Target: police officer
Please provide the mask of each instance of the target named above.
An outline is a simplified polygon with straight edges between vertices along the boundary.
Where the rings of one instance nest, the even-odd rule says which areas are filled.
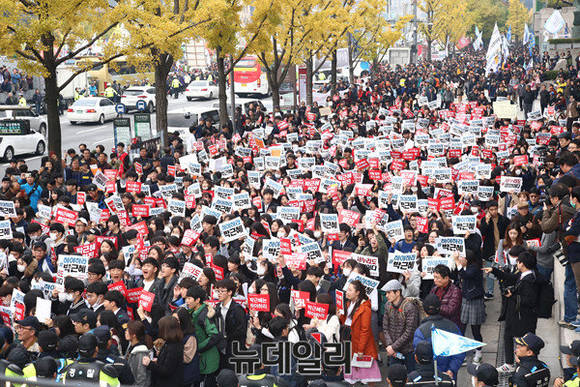
[[[421,341],[416,346],[415,351],[416,369],[408,374],[408,380],[406,384],[407,387],[412,387],[417,386],[428,387],[435,386],[435,380],[433,360],[433,352],[431,343],[425,341]],[[442,373],[438,373],[439,384],[438,385],[442,387],[448,387],[455,386],[455,382],[446,374]]]
[[[474,387],[493,387],[498,385],[498,372],[496,368],[490,364],[486,363],[481,364],[472,364],[468,366],[467,370],[470,375],[472,375],[472,383]]]
[[[266,368],[261,362],[256,372],[250,375],[241,375],[239,378],[239,387],[285,387],[289,385],[282,379],[267,373],[268,370]],[[259,359],[263,359],[262,354],[261,347],[258,345],[253,345],[249,350],[256,351]]]
[[[27,380],[32,381],[36,381],[40,378],[52,379],[56,378],[57,371],[58,367],[58,363],[54,358],[49,356],[44,357],[40,358],[34,362],[27,365],[23,370],[23,375]]]
[[[405,387],[407,380],[407,369],[405,365],[393,363],[388,369],[387,384],[388,387]]]
[[[92,382],[97,382],[102,385],[107,385],[111,387],[116,387],[120,386],[116,369],[113,365],[104,363],[96,359],[98,341],[95,335],[90,333],[86,333],[79,338],[78,347],[79,359],[75,361],[68,361],[67,367],[63,370],[65,383],[70,380]]]
[[[577,367],[575,362],[578,357],[580,357],[580,340],[574,340],[567,346],[560,346],[560,351],[565,354],[567,367],[563,369],[563,377],[557,377],[554,382],[554,387],[560,387],[564,386],[566,382],[571,381],[577,379],[579,375],[576,371]]]
[[[0,361],[0,374],[4,374],[5,376],[15,378],[21,378],[24,376],[23,369],[29,361],[29,357],[26,350],[23,346],[19,345],[12,348],[8,354],[7,358]],[[6,386],[3,382],[0,386]]]
[[[175,99],[177,99],[179,94],[179,91],[181,87],[181,83],[177,77],[174,77],[171,83],[171,88]]]
[[[528,333],[523,336],[515,339],[516,348],[515,353],[517,360],[517,367],[514,374],[509,381],[510,386],[519,387],[548,387],[551,375],[549,369],[545,363],[541,362],[538,358],[539,352],[544,346],[544,341],[539,337],[532,333]]]
[[[104,96],[112,101],[113,101],[116,95],[118,95],[116,90],[109,84],[105,90],[104,91]]]
[[[120,356],[117,348],[112,346],[111,339],[110,328],[106,325],[102,325],[93,329],[93,333],[96,337],[98,342],[98,347],[97,360],[104,362],[102,363],[113,365],[117,372],[119,382],[123,385],[131,385],[135,383],[135,379],[127,360]]]

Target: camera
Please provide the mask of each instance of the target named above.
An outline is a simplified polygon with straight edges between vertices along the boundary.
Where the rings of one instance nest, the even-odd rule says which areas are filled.
[[[502,289],[502,295],[507,295],[508,293],[512,293],[513,295],[515,288],[515,286],[506,286],[506,287]]]

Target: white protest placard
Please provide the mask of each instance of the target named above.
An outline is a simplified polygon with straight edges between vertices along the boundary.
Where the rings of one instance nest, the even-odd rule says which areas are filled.
[[[234,195],[233,198],[233,204],[234,202],[233,208],[234,210],[239,211],[246,209],[248,209],[252,206],[250,197],[248,192],[242,192],[242,193]]]
[[[404,238],[404,231],[403,227],[402,220],[395,220],[397,221],[388,222],[385,226],[384,230],[387,235],[388,239],[394,239],[395,241],[399,241],[399,240]]]
[[[481,201],[490,201],[493,197],[494,191],[494,187],[492,186],[479,186],[478,188],[477,195],[477,199]]]
[[[346,282],[343,288],[346,292],[350,284],[354,281],[360,281],[365,288],[366,294],[369,295],[378,287],[379,281],[367,277],[357,273],[351,273]]]
[[[350,258],[356,260],[357,262],[362,264],[368,267],[371,276],[378,277],[379,275],[379,268],[378,257],[362,255],[353,253]]]
[[[465,256],[465,241],[463,237],[441,237],[436,239],[436,247],[439,253],[451,255],[455,252],[458,252],[460,256]]]
[[[417,257],[416,253],[404,253],[396,251],[393,253],[389,253],[387,264],[387,272],[402,273],[406,271],[411,271],[415,268]]]
[[[186,205],[185,201],[174,199],[170,199],[168,202],[168,210],[175,216],[185,216],[186,210]]]
[[[187,191],[189,195],[193,195],[194,197],[199,198],[203,195],[202,194],[201,188],[199,182],[194,182],[188,187]]]
[[[201,219],[203,220],[204,217],[208,215],[214,216],[218,221],[221,219],[222,214],[221,212],[214,209],[206,206],[202,206]]]
[[[11,222],[8,220],[2,220],[4,221],[0,221],[0,239],[12,239],[13,235],[11,227]]]
[[[266,178],[264,188],[269,188],[273,190],[274,193],[273,197],[278,198],[283,188],[283,185],[269,178]]]
[[[280,206],[278,207],[277,208],[277,218],[281,220],[285,224],[290,223],[293,221],[291,220],[299,219],[300,215],[300,208],[298,207],[286,206]]]
[[[247,236],[247,231],[244,226],[241,218],[237,217],[237,218],[231,220],[227,222],[221,223],[219,224],[220,234],[224,237],[225,243],[238,239],[242,237]]]
[[[37,297],[37,300],[35,310],[35,315],[37,319],[41,322],[45,322],[51,318],[51,311],[52,303],[50,300],[39,297]]]
[[[451,261],[451,257],[438,257],[434,256],[432,257],[426,257],[422,259],[422,271],[427,274],[422,278],[425,280],[433,280],[433,272],[436,266],[440,265],[444,265],[450,268]]]
[[[416,195],[400,195],[399,197],[398,206],[399,204],[399,209],[403,212],[416,212],[417,210],[417,200],[418,200]]]
[[[500,192],[513,193],[520,193],[521,191],[523,181],[522,177],[501,176],[500,183]]]
[[[215,199],[212,204],[212,208],[222,213],[223,214],[230,214],[234,205],[234,201],[232,199],[228,199],[220,198],[216,196]]]
[[[88,263],[89,259],[88,257],[72,255],[58,255],[58,269],[56,281],[55,281],[60,288],[60,289],[64,289],[64,279],[69,276],[83,280],[86,280],[88,276]]]
[[[269,239],[262,239],[262,256],[272,262],[277,262],[278,257],[280,250],[280,240],[277,238],[273,238]]]
[[[336,214],[326,214],[320,213],[320,219],[321,229],[324,233],[329,234],[335,234],[339,232],[338,215]]]
[[[471,233],[475,233],[477,221],[476,215],[460,215],[458,216],[452,216],[452,221],[453,231],[455,235],[464,235],[468,232]]]
[[[107,176],[100,170],[98,170],[94,176],[93,181],[93,185],[94,183],[97,187],[97,188],[101,190],[105,190],[107,181],[109,180]]]
[[[183,278],[189,277],[198,280],[201,275],[203,272],[203,268],[200,267],[190,262],[186,262],[180,275],[179,280]]]
[[[461,180],[457,182],[458,186],[458,192],[460,195],[469,193],[473,194],[476,193],[479,186],[479,181],[477,180]]]
[[[15,205],[13,201],[8,201],[0,200],[0,216],[7,217],[15,217],[16,215]]]
[[[312,242],[310,243],[301,245],[299,248],[299,252],[307,255],[307,260],[313,260],[317,263],[323,262],[324,260],[321,249],[317,242]]]

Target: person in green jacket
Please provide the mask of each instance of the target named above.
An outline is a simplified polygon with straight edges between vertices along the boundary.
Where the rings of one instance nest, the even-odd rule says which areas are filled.
[[[186,304],[190,311],[192,316],[195,334],[197,342],[199,356],[200,373],[204,381],[204,385],[209,387],[216,385],[216,376],[220,362],[220,354],[217,345],[221,339],[216,325],[210,320],[211,316],[208,317],[208,307],[204,302],[207,298],[205,290],[198,286],[194,286],[189,288],[186,294]]]

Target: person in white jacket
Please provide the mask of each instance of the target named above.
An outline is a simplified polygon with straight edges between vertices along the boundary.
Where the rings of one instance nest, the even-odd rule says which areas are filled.
[[[336,306],[332,300],[331,296],[328,294],[321,294],[317,296],[316,302],[329,305],[328,312],[326,319],[322,320],[315,318],[311,320],[310,324],[305,325],[305,329],[312,328],[316,328],[318,332],[324,334],[327,342],[332,343],[340,343],[340,322],[338,317],[336,314]]]

